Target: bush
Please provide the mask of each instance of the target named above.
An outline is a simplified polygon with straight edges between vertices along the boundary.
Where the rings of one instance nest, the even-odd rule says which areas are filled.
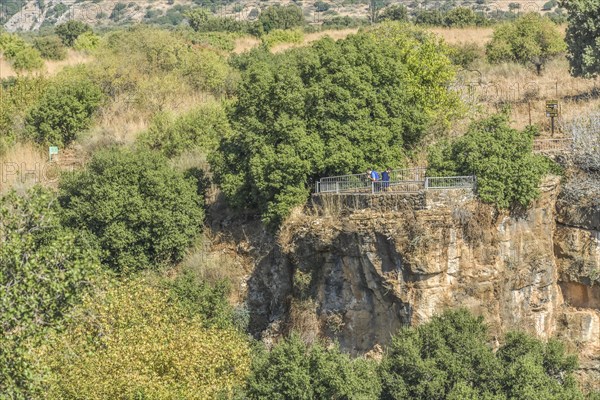
[[[470,68],[475,62],[481,58],[483,51],[477,44],[473,43],[466,43],[464,44],[450,45],[450,52],[449,56],[453,63],[456,65],[466,69]]]
[[[78,36],[74,43],[73,47],[77,50],[82,51],[87,51],[89,52],[95,50],[99,46],[100,42],[100,37],[90,31],[87,31]]]
[[[444,25],[450,27],[463,27],[476,25],[477,17],[475,13],[472,9],[465,7],[458,7],[452,9],[445,14],[444,19]]]
[[[149,129],[140,135],[138,140],[141,146],[159,151],[167,157],[172,157],[180,155],[185,151],[197,148],[204,150],[207,154],[215,150],[220,138],[231,135],[228,119],[221,105],[217,103],[207,103],[177,118],[168,113],[159,113],[153,120]]]
[[[568,56],[571,74],[576,77],[592,78],[597,77],[600,73],[600,46],[598,46],[600,39],[600,25],[596,22],[600,20],[600,0],[592,0],[588,1],[561,1],[561,7],[566,7],[567,13],[568,26],[566,34],[566,43],[568,47]]]
[[[70,20],[55,27],[55,33],[59,36],[63,43],[65,45],[72,48],[77,38],[84,33],[91,31],[91,27],[83,22],[74,20]]]
[[[408,21],[408,11],[405,6],[400,4],[401,5],[393,5],[389,7],[384,9],[383,11],[379,13],[378,17],[378,21],[392,20],[393,21]]]
[[[116,271],[123,273],[181,260],[185,250],[201,229],[203,217],[202,205],[193,182],[184,178],[183,174],[169,167],[166,159],[156,153],[145,151],[136,152],[113,149],[96,153],[85,170],[68,175],[59,182],[60,193],[59,200],[64,209],[64,219],[68,226],[89,231],[94,235],[103,251],[102,258],[105,263]]]
[[[551,170],[546,158],[532,153],[535,130],[531,129],[520,131],[510,128],[507,114],[498,114],[481,121],[473,123],[466,135],[450,143],[433,148],[429,155],[429,167],[427,173],[431,176],[456,176],[475,175],[477,179],[477,193],[484,202],[493,203],[500,208],[508,208],[512,206],[526,207],[539,196],[539,186],[542,176]]]
[[[18,196],[14,192],[0,198],[0,288],[2,295],[0,305],[0,377],[0,392],[8,398],[39,398],[35,381],[36,369],[33,361],[27,358],[27,343],[43,336],[47,329],[57,325],[66,311],[73,305],[98,271],[98,254],[82,233],[65,228],[60,221],[61,210],[52,194],[40,188],[34,188],[24,196]]]
[[[304,38],[304,34],[302,30],[297,29],[293,30],[285,30],[275,29],[266,34],[262,36],[262,40],[265,45],[270,48],[278,44],[285,43],[293,43],[297,44],[302,42]]]
[[[447,89],[454,76],[454,69],[446,55],[447,49],[430,35],[404,25],[386,23],[373,30],[336,41],[326,38],[308,47],[274,55],[256,50],[235,60],[243,70],[236,106],[232,113],[233,134],[224,137],[212,161],[216,178],[231,204],[240,208],[255,207],[260,211],[265,222],[277,225],[292,208],[305,202],[315,178],[328,175],[362,172],[370,165],[403,165],[405,151],[417,145],[436,116],[443,120],[450,116],[445,110],[459,108],[456,96]]]
[[[60,39],[56,36],[44,36],[35,38],[33,43],[34,47],[39,51],[41,56],[46,59],[53,60],[64,60],[67,55],[66,49]]]
[[[383,385],[383,398],[388,399],[512,399],[583,399],[573,375],[577,364],[576,357],[566,355],[562,344],[553,340],[545,343],[521,333],[511,333],[506,336],[505,343],[495,354],[486,341],[488,334],[482,317],[474,317],[465,310],[448,311],[417,328],[406,328],[394,337],[381,365]]]
[[[548,61],[564,53],[566,49],[565,43],[556,25],[550,20],[535,13],[529,13],[518,18],[513,22],[505,23],[495,28],[492,39],[486,46],[487,59],[490,63],[515,62],[522,64],[533,64],[539,76],[543,67]]]
[[[284,6],[276,5],[265,8],[260,14],[258,21],[259,34],[266,33],[276,29],[285,30],[303,26],[305,22],[301,7],[291,4],[290,5]]]
[[[2,33],[0,36],[0,52],[9,60],[16,71],[29,71],[41,68],[44,64],[39,51],[31,46],[18,36],[6,33]]]
[[[43,382],[46,389],[46,398],[53,399],[65,398],[106,399],[195,399],[230,398],[233,388],[243,383],[249,371],[250,353],[248,344],[244,337],[233,329],[206,328],[202,316],[190,316],[170,301],[169,295],[163,292],[163,288],[143,279],[137,279],[117,284],[85,297],[80,305],[71,313],[63,331],[49,336],[45,345],[37,349],[35,353],[43,367],[48,371]]]
[[[326,349],[319,343],[309,346],[303,343],[299,336],[295,334],[280,342],[269,352],[259,351],[253,360],[246,394],[248,399],[263,399],[267,398],[292,400],[315,399],[378,399],[381,388],[377,376],[376,366],[374,362],[361,359],[351,360],[349,356],[341,353],[338,347]]]
[[[54,82],[46,91],[35,106],[29,111],[25,121],[28,133],[36,142],[60,146],[67,145],[73,141],[79,133],[90,127],[92,121],[92,117],[102,102],[103,97],[99,88],[89,80],[66,80]]]

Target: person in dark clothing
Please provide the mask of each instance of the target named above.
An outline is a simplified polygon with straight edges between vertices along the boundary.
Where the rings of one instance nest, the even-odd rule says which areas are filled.
[[[389,167],[388,166],[386,170],[382,172],[382,187],[384,191],[388,191],[390,190],[390,186],[391,168]]]

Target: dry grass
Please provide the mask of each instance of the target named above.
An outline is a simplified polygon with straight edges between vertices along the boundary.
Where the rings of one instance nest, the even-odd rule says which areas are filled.
[[[274,45],[270,52],[277,53],[282,52],[292,48],[300,47],[305,46],[324,37],[329,37],[333,39],[333,40],[337,40],[345,38],[349,35],[358,32],[358,28],[351,28],[353,29],[333,30],[327,30],[306,34],[302,43],[295,44],[291,43],[283,43],[275,46]]]
[[[41,70],[24,73],[22,75],[31,76],[39,75],[54,76],[68,66],[72,66],[90,62],[94,59],[91,56],[71,50],[69,50],[66,60],[54,61],[49,60],[45,61],[44,66]],[[13,70],[9,63],[2,57],[0,57],[0,79],[17,76],[17,72]]]
[[[484,46],[492,38],[493,28],[479,28],[475,27],[457,28],[432,27],[427,30],[438,35],[444,39],[446,43],[451,44],[474,43],[480,46]]]
[[[252,48],[256,47],[261,44],[260,40],[254,37],[248,36],[243,36],[245,37],[238,38],[235,42],[234,50],[233,52],[237,54],[245,52],[252,49]]]
[[[9,63],[5,60],[3,56],[0,56],[0,79],[8,78],[9,77],[16,76],[16,73],[12,68]]]
[[[7,150],[7,152],[0,157],[0,193],[5,193],[10,190],[14,189],[21,193],[36,184],[50,185],[57,181],[57,170],[49,166],[48,157],[43,151],[37,148],[33,144],[27,143],[18,143]]]

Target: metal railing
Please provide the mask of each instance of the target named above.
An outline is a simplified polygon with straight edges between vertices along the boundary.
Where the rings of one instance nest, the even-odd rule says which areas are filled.
[[[471,189],[475,187],[476,180],[475,176],[452,176],[450,177],[426,177],[424,185],[425,189],[443,189],[466,188],[471,188]]]
[[[316,193],[375,193],[378,185],[383,183],[382,181],[376,182],[372,182],[367,174],[356,174],[327,177],[323,178],[316,183]],[[422,187],[425,177],[426,167],[416,167],[418,168],[400,169],[390,171],[390,180],[387,187],[389,188],[406,183],[415,182],[420,182]]]
[[[550,139],[538,139],[534,140],[533,145],[533,151],[539,153],[552,153],[568,151],[570,150],[573,142],[572,138],[552,138]]]

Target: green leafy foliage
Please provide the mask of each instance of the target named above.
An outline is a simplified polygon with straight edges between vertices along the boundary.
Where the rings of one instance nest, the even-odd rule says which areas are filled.
[[[477,20],[477,16],[474,11],[470,8],[466,7],[457,7],[452,9],[445,14],[444,20],[444,24],[449,27],[461,27],[472,26],[476,25]]]
[[[79,35],[72,46],[77,50],[90,52],[94,50],[99,46],[100,42],[100,37],[92,32],[90,31],[86,31]]]
[[[65,46],[72,47],[79,36],[86,32],[91,31],[91,27],[83,22],[75,20],[70,20],[66,22],[58,25],[54,29],[55,32],[60,38]]]
[[[37,49],[42,57],[45,59],[54,60],[64,60],[67,55],[67,51],[62,42],[58,36],[42,36],[34,39],[33,45],[35,49]]]
[[[263,35],[261,39],[265,45],[269,48],[273,47],[275,45],[283,43],[302,43],[304,36],[303,31],[299,29],[289,30],[274,29],[267,34]]]
[[[103,97],[99,87],[87,79],[73,80],[66,79],[54,82],[47,89],[36,105],[29,111],[25,121],[27,131],[36,142],[54,145],[66,145],[72,142],[79,133],[89,128],[92,121],[92,117],[102,102]]]
[[[304,17],[302,13],[302,9],[295,5],[291,4],[286,6],[275,5],[265,8],[260,14],[258,21],[258,29],[260,34],[264,33],[268,33],[276,29],[285,30],[303,26],[305,23]]]
[[[591,78],[598,76],[600,72],[600,27],[597,22],[600,20],[600,0],[574,0],[572,1],[562,1],[560,5],[566,9],[568,13],[567,19],[568,25],[566,36],[566,41],[568,48],[568,56],[572,76]]]
[[[400,4],[396,4],[386,8],[378,14],[378,21],[384,21],[388,20],[395,21],[408,21],[408,10],[404,5]]]
[[[404,25],[389,23],[369,32],[358,34],[337,42],[327,38],[307,47],[276,55],[255,51],[237,60],[243,72],[238,91],[238,100],[232,115],[233,133],[222,140],[218,151],[212,161],[218,182],[233,206],[254,207],[260,210],[265,221],[276,225],[293,207],[303,203],[307,199],[312,180],[324,175],[363,172],[368,166],[402,165],[406,149],[414,147],[426,133],[427,128],[436,118],[443,119],[451,116],[458,103],[456,96],[446,89],[454,75],[454,69],[446,55],[447,49],[432,36]]]
[[[536,68],[539,75],[543,66],[550,60],[564,53],[566,48],[562,37],[556,25],[550,20],[535,13],[528,13],[518,18],[514,21],[505,23],[495,28],[492,39],[486,46],[486,54],[490,63],[515,62],[523,64],[533,64]]]
[[[69,314],[64,331],[49,336],[45,344],[33,352],[46,372],[43,382],[46,391],[38,398],[57,399],[87,399],[94,400],[117,399],[201,399],[230,398],[233,388],[243,383],[249,371],[250,353],[247,341],[241,334],[233,329],[206,327],[201,315],[190,316],[173,302],[161,286],[144,279],[133,279],[118,283],[90,294]]]
[[[449,56],[453,63],[456,65],[466,69],[472,67],[475,62],[482,58],[483,50],[477,44],[473,43],[466,43],[462,44],[450,45],[450,52]]]
[[[450,143],[444,143],[432,149],[429,155],[428,175],[433,176],[458,176],[475,175],[477,179],[477,193],[483,201],[496,204],[500,209],[515,206],[527,207],[539,194],[539,185],[544,174],[550,171],[548,162],[544,156],[532,154],[534,129],[518,130],[510,128],[507,114],[498,114],[472,124],[469,128],[467,134]]]
[[[27,342],[40,338],[47,328],[57,325],[68,308],[77,301],[78,297],[98,271],[98,257],[93,245],[80,233],[64,227],[60,221],[61,210],[52,194],[40,188],[34,188],[26,196],[19,196],[13,192],[0,199],[0,289],[0,325],[2,332],[0,336],[0,389],[1,397],[20,399],[36,397],[36,370],[31,360],[27,358]]]
[[[60,201],[64,209],[64,218],[68,226],[89,231],[94,235],[103,251],[102,258],[107,265],[119,272],[129,272],[181,260],[185,250],[200,230],[203,218],[203,211],[195,184],[169,166],[165,158],[156,153],[146,151],[134,152],[127,150],[111,149],[96,153],[85,169],[67,176],[60,181]]]
[[[565,354],[563,346],[554,340],[544,343],[523,333],[511,333],[506,336],[505,342],[495,354],[487,343],[487,328],[481,317],[475,317],[465,310],[448,311],[417,328],[406,328],[395,336],[382,361],[381,370],[383,386],[382,399],[495,399],[584,399],[573,376],[577,363],[576,358]]]
[[[26,42],[17,35],[5,33],[0,33],[0,51],[11,63],[13,68],[17,71],[30,71],[41,68],[44,64],[39,51]]]
[[[0,148],[3,142],[5,146],[12,143],[21,136],[22,132],[23,120],[28,109],[37,102],[44,92],[48,82],[42,77],[37,77],[33,78],[27,77],[19,77],[9,81],[3,82],[2,93],[0,97]]]
[[[309,346],[302,342],[298,335],[293,334],[288,338],[280,342],[269,352],[259,350],[252,362],[251,371],[247,387],[247,397],[251,399],[303,400],[340,398],[347,399],[378,399],[381,388],[377,376],[376,366],[374,362],[361,359],[352,359],[347,355],[341,353],[338,347],[327,349],[322,345],[318,343]]]
[[[221,138],[231,135],[229,123],[226,114],[220,103],[206,103],[183,115],[176,117],[168,113],[159,113],[153,120],[149,129],[137,138],[141,146],[159,151],[168,157],[180,156],[185,150],[198,149],[204,150],[207,154],[215,150]]]

